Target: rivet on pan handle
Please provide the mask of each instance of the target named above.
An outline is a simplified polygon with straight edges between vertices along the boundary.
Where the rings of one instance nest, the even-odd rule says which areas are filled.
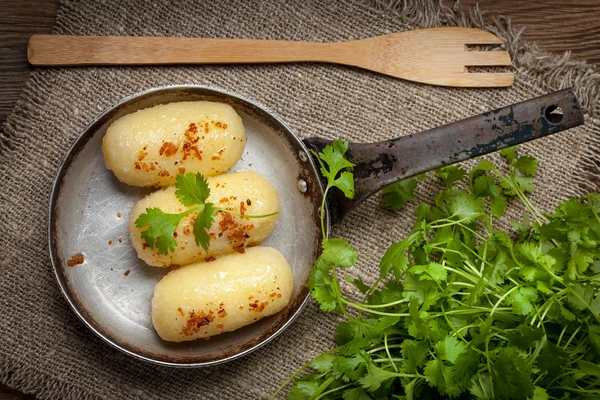
[[[431,129],[420,133],[377,143],[353,143],[349,144],[348,159],[357,165],[354,170],[355,182],[355,197],[352,201],[348,199],[337,189],[328,200],[328,206],[332,222],[337,222],[354,207],[383,188],[397,181],[425,172],[566,130],[584,123],[583,112],[576,96],[572,89],[566,89],[519,103],[491,111],[440,127]],[[318,138],[308,138],[303,141],[308,147],[319,151],[331,141]]]

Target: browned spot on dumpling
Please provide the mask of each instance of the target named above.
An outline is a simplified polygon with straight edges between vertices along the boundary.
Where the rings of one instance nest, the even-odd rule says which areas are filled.
[[[178,150],[178,146],[174,144],[169,142],[164,142],[159,151],[160,156],[161,155],[165,155],[166,157],[170,157],[176,154]]]

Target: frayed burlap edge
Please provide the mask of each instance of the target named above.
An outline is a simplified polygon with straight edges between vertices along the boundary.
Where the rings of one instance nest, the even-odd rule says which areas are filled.
[[[596,118],[600,109],[598,98],[600,91],[600,73],[592,66],[585,62],[572,60],[569,52],[559,55],[542,52],[537,45],[521,41],[522,30],[512,26],[510,19],[501,16],[495,18],[492,24],[486,25],[483,20],[483,13],[478,6],[458,11],[458,0],[453,10],[436,1],[410,0],[370,0],[381,12],[394,13],[406,23],[416,28],[447,26],[477,27],[491,31],[502,39],[505,47],[511,55],[518,80],[543,93],[569,87],[573,87],[586,111],[587,123],[600,124],[600,119]],[[94,398],[87,393],[76,388],[68,382],[57,382],[45,374],[9,360],[3,360],[0,364],[0,381],[10,387],[17,388],[24,393],[37,395],[40,399],[50,398],[56,392],[72,394],[75,398],[88,399]],[[22,93],[20,99],[0,132],[0,157],[3,157],[14,149],[13,145],[24,139],[27,133],[20,129],[16,114],[35,114],[38,108],[34,106],[41,98],[39,93],[42,76],[34,72]],[[598,190],[600,181],[600,137],[588,137],[583,148],[581,158],[574,178],[577,189],[573,193],[583,193]],[[62,3],[57,15],[57,22],[52,33],[70,34],[60,22],[65,11]]]

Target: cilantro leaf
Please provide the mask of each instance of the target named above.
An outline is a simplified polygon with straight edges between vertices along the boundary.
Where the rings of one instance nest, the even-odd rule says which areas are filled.
[[[335,356],[330,354],[322,354],[311,361],[311,366],[321,373],[325,373],[329,371],[332,367],[333,359],[334,361]]]
[[[593,325],[589,327],[588,333],[588,337],[592,350],[596,355],[597,358],[600,358],[600,326],[597,325]]]
[[[352,174],[347,171],[343,171],[338,178],[336,178],[330,185],[339,188],[343,192],[346,197],[350,199],[354,198],[354,179]]]
[[[384,206],[394,210],[398,210],[402,209],[405,203],[414,199],[414,191],[418,181],[414,178],[410,178],[408,179],[402,180],[384,188],[382,191],[382,202]]]
[[[367,373],[358,379],[358,381],[362,387],[371,392],[376,390],[380,387],[382,383],[388,380],[397,378],[397,374],[378,367],[374,363],[369,363],[367,367]]]
[[[547,342],[545,346],[538,356],[536,362],[541,371],[548,372],[549,375],[553,377],[560,375],[563,371],[565,366],[568,362],[569,356],[565,351],[551,342]]]
[[[193,229],[195,240],[196,245],[201,245],[203,249],[207,252],[209,247],[210,239],[207,231],[212,225],[214,221],[215,211],[215,206],[211,203],[205,203],[204,208],[196,217]]]
[[[484,210],[483,201],[474,197],[471,195],[461,193],[451,198],[449,209],[452,217],[464,223],[473,219],[483,214]]]
[[[583,310],[591,307],[592,298],[595,291],[592,285],[583,285],[578,283],[572,287],[567,295],[567,301],[579,310]]]
[[[161,254],[168,254],[169,251],[174,251],[176,247],[177,243],[174,237],[176,229],[182,217],[181,214],[169,214],[165,213],[158,208],[147,208],[145,213],[143,213],[136,219],[135,223],[136,227],[140,228],[149,227],[141,232],[141,236],[153,251],[156,247]]]
[[[487,160],[482,160],[474,167],[473,167],[469,173],[469,184],[471,185],[472,189],[474,185],[474,180],[478,177],[485,174],[487,171],[491,171],[495,170],[495,166],[491,161]],[[473,189],[473,193],[477,195],[474,189]]]
[[[523,175],[530,176],[535,174],[538,166],[537,161],[534,157],[526,156],[520,156],[516,161],[515,166]]]
[[[355,388],[349,389],[343,392],[343,400],[372,400],[372,398],[367,394],[363,388],[359,387]]]
[[[327,180],[329,186],[336,187],[343,191],[344,195],[350,199],[354,197],[354,182],[352,174],[347,170],[351,170],[355,165],[343,157],[348,149],[349,143],[340,139],[337,139],[323,149],[323,151],[317,154],[317,159],[320,164],[320,170],[322,174]]]
[[[600,377],[600,366],[596,364],[583,360],[581,360],[577,362],[577,363],[580,369],[580,370],[589,375]]]
[[[459,388],[464,391],[468,388],[472,377],[476,374],[479,364],[480,355],[471,349],[467,349],[459,354],[454,363],[452,374],[454,380]]]
[[[346,275],[344,278],[347,282],[354,285],[362,294],[366,294],[369,290],[370,288],[371,287],[366,284],[365,284],[363,280]]]
[[[492,216],[498,218],[505,214],[506,207],[507,203],[505,197],[501,195],[492,195],[490,198],[490,202],[491,212]]]
[[[472,190],[473,194],[477,197],[488,196],[491,194],[490,189],[495,186],[495,178],[492,176],[486,175],[482,175],[477,177],[472,185]]]
[[[401,345],[402,350],[401,351],[404,359],[403,368],[404,372],[411,374],[417,372],[417,369],[423,366],[427,358],[428,354],[428,346],[424,343],[420,341],[408,340],[408,339],[403,341]]]
[[[420,280],[432,280],[438,283],[446,279],[447,275],[446,271],[442,265],[438,263],[430,263],[427,265],[418,265],[410,268],[409,271],[410,273],[418,275]]]
[[[452,166],[447,166],[437,170],[435,172],[445,183],[449,187],[453,186],[455,182],[462,180],[466,176],[467,172],[460,167],[455,165],[450,165]]]
[[[501,156],[505,158],[509,164],[512,164],[517,157],[516,150],[516,146],[512,146],[504,149],[499,152]]]
[[[391,267],[393,269],[395,277],[398,278],[402,277],[408,265],[408,260],[405,253],[406,249],[417,240],[420,235],[420,232],[414,232],[401,242],[393,243],[386,251],[380,262],[380,276],[384,277],[388,275]]]
[[[508,337],[510,344],[522,350],[526,350],[537,342],[543,338],[544,334],[540,328],[536,328],[526,324],[521,324],[512,332],[508,333]]]
[[[465,350],[465,345],[461,342],[454,336],[447,336],[444,340],[437,343],[436,348],[438,354],[440,358],[454,364],[459,354]]]
[[[492,371],[494,386],[494,392],[497,399],[526,399],[534,395],[534,386],[530,377],[531,371],[524,355],[516,347],[504,347],[499,350],[492,364]]]
[[[549,396],[544,388],[542,388],[538,386],[536,386],[532,400],[549,400]]]
[[[535,302],[537,299],[537,292],[534,288],[528,287],[521,287],[510,294],[507,299],[507,303],[511,305],[514,313],[522,315],[526,315],[530,314],[533,310],[532,302]]]
[[[316,393],[319,388],[320,384],[318,381],[310,379],[315,376],[306,376],[300,381],[296,382],[294,386],[290,391],[287,396],[287,400],[307,400]]]
[[[430,386],[436,386],[443,385],[444,381],[444,377],[442,371],[442,367],[441,363],[436,360],[429,360],[426,364],[424,372],[426,379]]]
[[[363,351],[354,354],[350,357],[338,356],[332,361],[332,375],[340,379],[345,382],[348,382],[352,380],[356,380],[363,375],[364,375],[367,369],[366,365],[367,361]]]
[[[201,173],[188,173],[186,174],[178,174],[176,178],[176,190],[175,194],[181,204],[188,207],[191,207],[195,205],[204,204],[210,193],[207,181]]]
[[[345,268],[351,267],[356,262],[358,255],[346,239],[336,238],[328,239],[322,241],[323,252],[321,256],[324,261],[334,266]]]
[[[321,153],[319,153],[319,158],[327,163],[328,169],[322,170],[324,176],[335,178],[338,172],[346,168],[351,168],[355,165],[343,157],[348,149],[349,143],[341,139],[338,139],[333,141],[331,145],[325,147]]]
[[[138,228],[149,227],[141,232],[141,237],[152,249],[157,248],[160,254],[168,254],[169,251],[174,252],[177,246],[177,242],[174,236],[177,227],[182,218],[195,211],[199,212],[194,221],[194,230],[195,243],[203,248],[207,253],[210,243],[210,238],[207,231],[213,224],[216,208],[212,203],[204,203],[211,193],[206,180],[201,173],[189,173],[187,174],[178,174],[176,178],[176,189],[175,194],[181,204],[190,208],[178,214],[168,214],[157,208],[147,208],[145,213],[141,214],[135,222]]]

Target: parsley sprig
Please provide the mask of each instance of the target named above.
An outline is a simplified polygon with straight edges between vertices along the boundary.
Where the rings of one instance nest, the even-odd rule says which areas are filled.
[[[273,397],[291,381],[294,385],[288,394],[288,399],[419,399],[423,398],[532,399],[600,398],[600,195],[594,194],[562,202],[553,213],[545,214],[536,209],[526,196],[534,190],[533,177],[537,170],[537,162],[533,157],[519,156],[513,148],[501,152],[508,164],[502,169],[484,159],[469,171],[457,166],[442,168],[435,173],[447,186],[437,194],[431,204],[418,203],[414,227],[405,239],[391,245],[380,260],[380,274],[372,285],[348,276],[344,278],[364,294],[364,302],[344,297],[336,270],[350,268],[359,256],[344,238],[324,239],[322,253],[315,265],[309,281],[310,293],[323,311],[343,313],[347,318],[334,330],[337,347],[308,362],[280,387]],[[383,204],[398,210],[413,199],[417,180],[409,178],[383,191]],[[521,221],[513,221],[513,233],[495,229],[496,221],[515,200],[526,208]],[[333,149],[318,154],[323,165],[329,162],[322,157]],[[313,372],[299,377],[308,368]]]
[[[189,173],[185,174],[178,174],[176,178],[176,190],[175,194],[181,204],[189,208],[181,213],[172,214],[163,212],[158,208],[147,208],[145,213],[141,214],[134,223],[139,228],[148,227],[141,232],[141,237],[154,251],[155,247],[160,254],[168,255],[169,251],[174,252],[177,245],[175,233],[181,219],[194,212],[198,212],[195,218],[193,230],[196,245],[201,246],[207,253],[210,245],[210,239],[208,231],[214,222],[215,216],[218,211],[245,218],[262,218],[279,214],[276,212],[263,215],[243,215],[223,208],[217,207],[212,203],[207,201],[210,195],[210,189],[207,181],[201,173]]]

